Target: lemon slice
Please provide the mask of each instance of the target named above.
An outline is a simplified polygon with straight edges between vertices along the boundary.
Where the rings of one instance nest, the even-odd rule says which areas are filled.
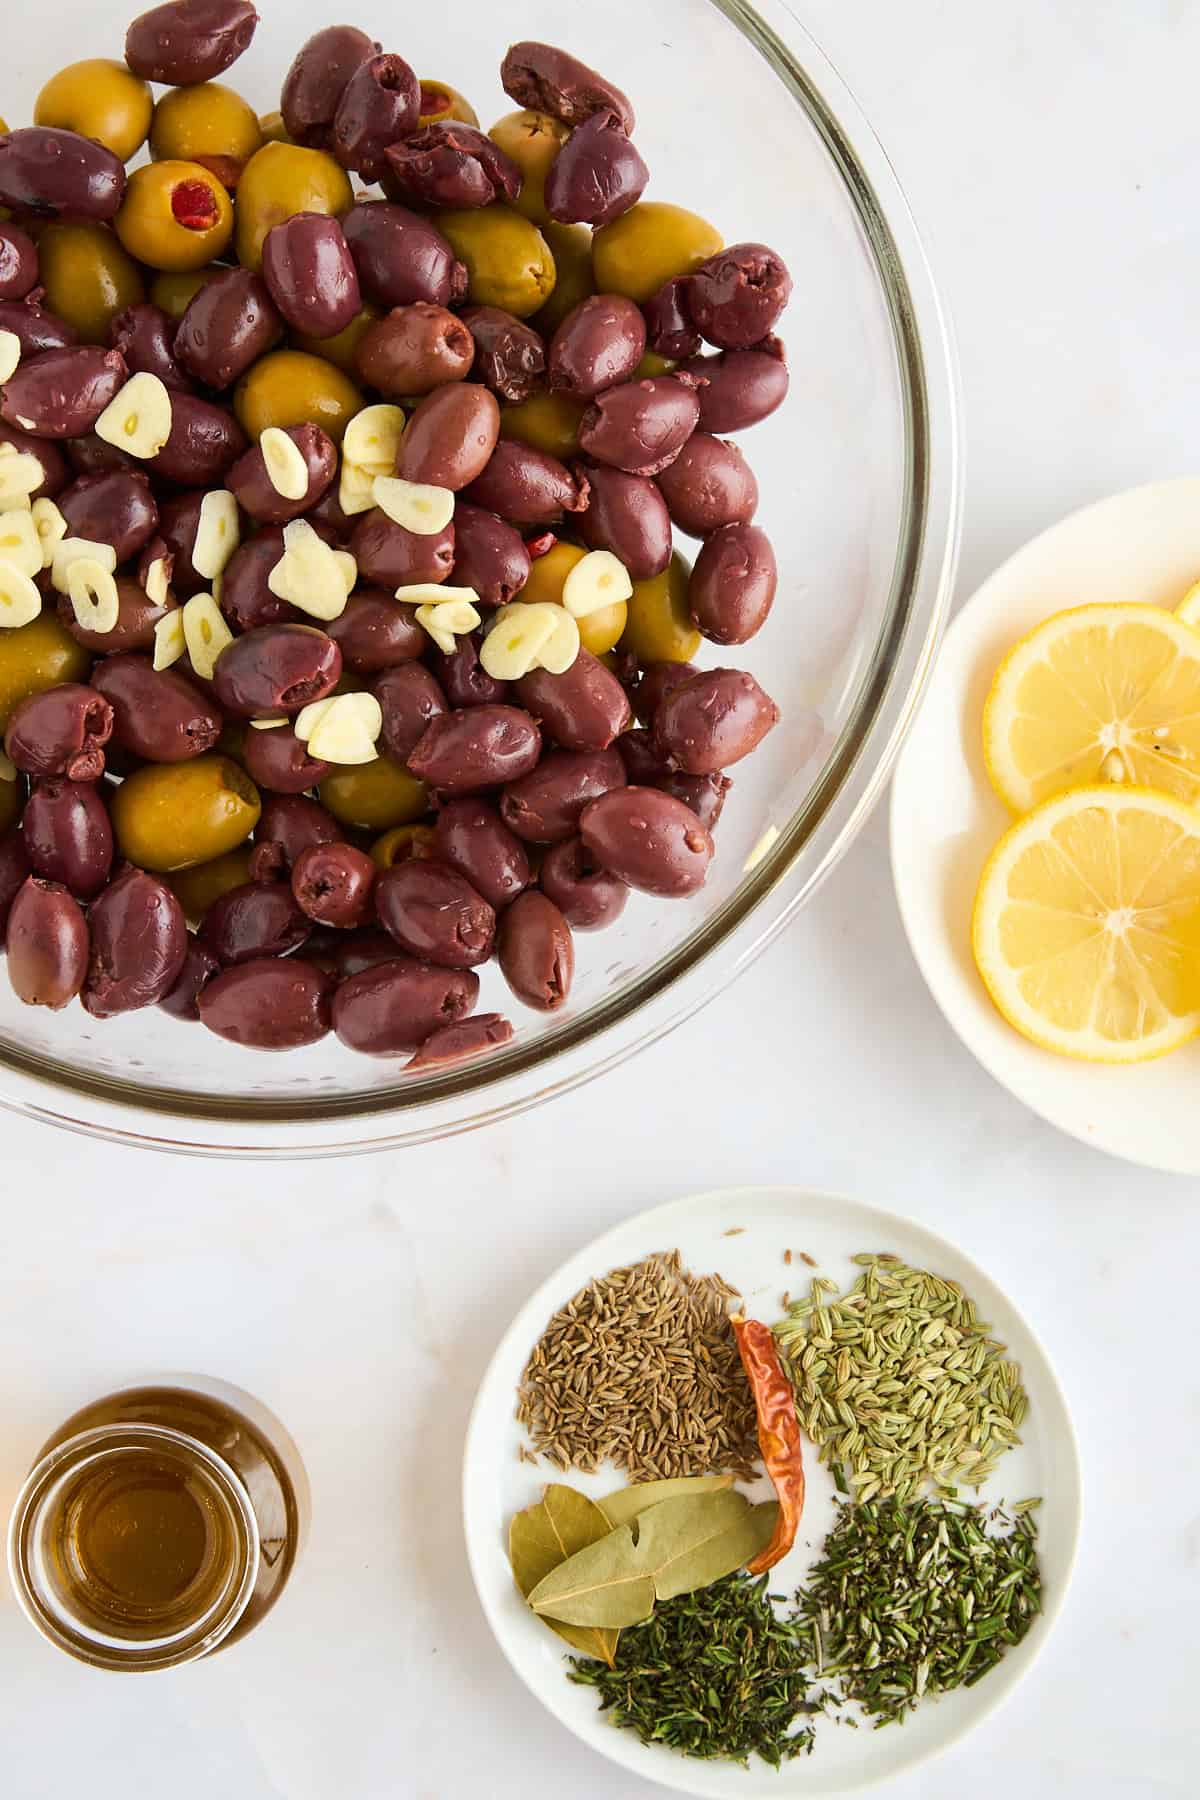
[[[998,845],[982,874],[974,908],[972,940],[976,965],[999,1011],[1027,1040],[1069,1056],[1112,1063],[1137,1062],[1161,1055],[1200,1033],[1200,811],[1156,790],[1103,785],[1072,790],[1045,803],[1016,823]]]
[[[1177,618],[1194,627],[1200,626],[1200,580],[1190,587],[1174,610]]]
[[[1066,611],[1050,618],[1019,641],[998,670],[984,710],[984,754],[989,777],[1000,796],[1017,812],[1024,812],[1057,793],[1103,780],[1148,786],[1200,802],[1200,632],[1169,611],[1141,604],[1102,604]]]

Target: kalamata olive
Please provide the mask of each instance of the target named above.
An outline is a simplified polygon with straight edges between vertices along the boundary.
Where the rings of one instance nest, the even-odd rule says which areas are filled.
[[[247,269],[227,269],[200,287],[186,309],[174,339],[174,355],[183,369],[210,388],[228,388],[282,336],[282,321],[263,278]]]
[[[306,516],[313,528],[328,541],[343,546],[347,544],[352,533],[354,521],[342,508],[336,483],[331,485],[318,503],[309,510]]]
[[[654,733],[658,745],[685,773],[701,775],[720,772],[751,753],[779,720],[780,710],[749,673],[735,668],[704,671],[669,691],[655,712]]]
[[[731,524],[718,529],[706,539],[694,566],[688,585],[688,602],[692,618],[706,639],[729,646],[747,642],[766,623],[777,588],[777,568],[773,549],[764,531],[751,524]]]
[[[498,200],[514,201],[520,192],[522,180],[520,167],[488,136],[477,128],[453,119],[427,125],[399,142],[392,141],[385,153],[386,167],[382,177],[386,191],[399,200],[446,209],[480,208]]]
[[[298,144],[322,148],[328,143],[331,127],[345,89],[355,70],[382,48],[362,31],[344,24],[325,28],[306,41],[293,62],[284,83],[280,102],[283,121],[289,136]]]
[[[381,737],[385,746],[399,761],[405,762],[420,740],[431,720],[448,712],[445,695],[433,674],[420,662],[409,662],[381,673],[374,684],[374,691],[383,715]]]
[[[614,922],[624,910],[629,892],[627,885],[615,875],[597,865],[578,835],[549,847],[544,857],[539,879],[543,891],[559,910],[573,931],[600,930]]]
[[[622,296],[595,294],[584,300],[567,315],[551,340],[548,362],[549,386],[587,399],[612,386],[629,381],[640,364],[646,348],[646,328],[642,312],[634,302]]]
[[[88,970],[81,998],[86,1012],[101,1019],[159,1003],[172,989],[182,971],[188,940],[183,910],[173,891],[159,877],[128,866],[94,902],[87,913],[91,942]]]
[[[447,801],[438,812],[435,828],[435,849],[437,858],[463,875],[498,913],[530,884],[531,870],[528,855],[519,838],[505,824],[495,806],[483,798],[468,796]]]
[[[337,451],[330,437],[315,423],[307,422],[286,429],[285,434],[298,449],[304,461],[308,482],[305,493],[297,499],[289,499],[279,492],[270,478],[262,449],[257,444],[239,458],[227,475],[226,484],[243,510],[259,524],[282,525],[309,511],[329,488],[337,469]]]
[[[300,854],[292,869],[291,888],[294,899],[309,919],[328,926],[345,929],[361,927],[374,917],[373,891],[378,869],[369,854],[343,842],[334,844],[311,846]]]
[[[437,967],[399,954],[393,942],[390,959],[351,976],[339,986],[333,1000],[333,1024],[338,1037],[348,1048],[371,1055],[391,1055],[418,1047],[433,1031],[464,1019],[478,1000],[479,978],[466,969]]]
[[[21,300],[38,284],[39,266],[36,244],[28,234],[12,223],[0,222],[0,300]]]
[[[788,392],[789,377],[782,343],[771,336],[751,349],[724,351],[714,355],[691,357],[683,370],[705,383],[698,390],[700,405],[699,431],[712,435],[746,429],[771,415],[782,403]]]
[[[260,958],[229,968],[206,984],[198,998],[200,1021],[218,1036],[248,1048],[279,1051],[302,1047],[317,1042],[329,1032],[332,982],[324,972],[295,955],[284,958]]]
[[[216,956],[193,936],[188,933],[183,962],[179,974],[171,987],[158,1003],[161,1010],[180,1020],[195,1021],[199,1019],[198,997],[201,991],[220,971],[221,965]]]
[[[644,305],[643,310],[647,331],[647,346],[658,355],[676,362],[696,355],[702,341],[687,311],[687,277],[674,277],[663,285]]]
[[[597,463],[580,466],[590,488],[589,506],[580,516],[577,529],[587,548],[609,550],[623,563],[634,582],[652,579],[669,567],[672,547],[671,519],[661,493],[653,480]]]
[[[748,349],[767,337],[773,330],[790,296],[792,283],[785,265],[775,252],[760,243],[739,243],[721,250],[701,264],[688,278],[687,305],[691,318],[705,340],[721,349]]]
[[[441,583],[449,577],[454,563],[455,528],[453,520],[435,534],[417,533],[399,524],[377,507],[359,517],[350,540],[350,550],[355,559],[359,574],[365,580],[393,590],[414,584]]]
[[[174,602],[157,603],[150,599],[141,583],[125,576],[118,576],[116,580],[118,607],[117,624],[109,631],[101,633],[80,624],[69,597],[60,594],[57,601],[57,615],[69,634],[85,648],[102,657],[151,648],[154,643],[156,624],[173,608]]]
[[[451,794],[469,793],[504,785],[535,768],[541,751],[541,736],[532,717],[515,706],[493,705],[457,710],[433,719],[406,761],[411,772],[432,787]]]
[[[627,784],[626,766],[616,748],[595,752],[560,750],[548,752],[531,773],[505,787],[500,799],[500,814],[508,828],[520,838],[533,843],[554,844],[576,835],[583,809],[602,794]]]
[[[306,744],[299,740],[289,725],[264,731],[248,729],[242,745],[241,758],[247,773],[258,788],[281,794],[299,794],[315,786],[329,771],[330,764],[309,754]]]
[[[233,414],[224,407],[190,394],[176,393],[171,396],[172,415],[171,428],[167,441],[149,465],[154,474],[183,486],[205,488],[220,485],[232,466],[248,447],[246,437]]]
[[[572,666],[561,675],[537,669],[523,677],[516,688],[521,702],[561,748],[582,751],[604,751],[631,722],[630,702],[616,676],[588,651],[581,649]]]
[[[476,378],[495,393],[512,402],[525,401],[538,385],[546,367],[545,345],[537,331],[510,313],[496,306],[471,306],[461,314],[474,340],[474,373]]]
[[[287,623],[257,627],[229,644],[216,663],[213,680],[218,702],[239,718],[266,718],[299,711],[305,706],[332,693],[342,675],[342,658],[338,645],[325,633],[308,626]]]
[[[16,823],[0,839],[0,946],[4,945],[10,909],[18,891],[32,871],[20,826]]]
[[[582,512],[588,504],[587,480],[576,477],[557,458],[516,440],[501,439],[496,445],[487,465],[470,486],[466,497],[470,503],[499,515],[518,526],[536,526],[552,523],[564,512]]]
[[[59,1010],[79,993],[88,970],[89,934],[82,908],[64,886],[54,881],[28,878],[19,889],[10,908],[6,933],[9,978],[14,992],[23,1003]]]
[[[733,784],[730,778],[722,774],[692,775],[674,769],[655,783],[662,791],[682,801],[711,833],[722,813],[726,797]]]
[[[34,126],[0,134],[0,203],[36,213],[67,213],[75,217],[97,220],[111,219],[118,211],[125,193],[126,177],[122,160],[95,140],[66,129]]]
[[[112,545],[119,566],[136,557],[158,527],[158,513],[147,476],[131,471],[81,476],[59,495],[58,504],[68,526],[68,536]]]
[[[129,25],[124,46],[127,65],[145,80],[178,86],[214,81],[241,56],[252,40],[259,18],[251,0],[171,0],[139,16]]]
[[[385,156],[386,148],[416,129],[420,112],[420,84],[410,65],[396,54],[375,54],[358,65],[344,87],[332,125],[329,148],[342,166],[359,174],[368,183],[378,182],[390,166]]]
[[[118,745],[147,762],[180,763],[203,754],[216,744],[224,724],[221,712],[208,696],[174,668],[156,671],[150,657],[140,654],[123,654],[106,657],[93,670],[92,683],[111,707],[114,715],[113,738]]]
[[[596,460],[644,476],[655,476],[673,463],[696,428],[700,404],[692,387],[672,376],[624,383],[598,394],[584,414],[579,425],[579,445],[586,454]]]
[[[190,392],[193,384],[180,368],[175,358],[173,348],[176,326],[161,308],[148,302],[141,302],[127,308],[114,318],[110,327],[110,346],[122,354],[130,374],[147,373],[157,376],[170,391]]]
[[[511,685],[488,674],[479,660],[479,646],[474,636],[465,635],[456,638],[454,651],[448,655],[439,651],[434,659],[435,672],[451,709],[459,709],[507,703]]]
[[[495,515],[460,499],[456,505],[454,519],[454,562],[451,577],[453,584],[473,588],[484,606],[499,607],[514,599],[528,580],[531,561],[529,553],[518,531]]]
[[[261,626],[297,621],[296,609],[280,597],[273,594],[268,585],[269,576],[284,554],[282,530],[268,527],[240,545],[226,565],[221,586],[220,606],[224,615],[238,632],[247,632]],[[163,517],[167,517],[167,506],[163,507]]]
[[[397,460],[397,474],[411,482],[426,483],[457,491],[467,487],[485,469],[498,446],[499,408],[493,393],[475,382],[443,387],[426,396],[415,409],[401,442]]]
[[[119,353],[92,346],[47,351],[20,365],[0,390],[0,419],[33,435],[50,438],[77,438],[88,432],[122,386],[126,377],[126,365]]]
[[[496,912],[461,874],[447,866],[433,861],[406,861],[381,872],[376,885],[376,910],[381,923],[401,947],[413,956],[441,967],[464,969],[486,962],[491,953],[495,935]]]
[[[206,911],[198,936],[226,967],[262,956],[281,956],[303,944],[312,930],[311,918],[298,905],[290,886],[282,882],[263,883],[251,881],[219,895]]]
[[[634,729],[623,732],[614,746],[621,758],[630,785],[647,786],[658,786],[671,769],[671,762],[658,747],[651,731],[647,729]]]
[[[34,456],[40,463],[42,470],[42,483],[29,496],[31,501],[43,497],[54,499],[70,479],[70,471],[63,453],[52,440],[32,436],[6,424],[0,422],[0,454],[7,445],[21,454]],[[1,320],[0,329],[5,329]]]
[[[582,817],[580,833],[584,846],[597,863],[637,890],[668,897],[679,897],[693,893],[704,883],[714,848],[711,836],[682,801],[655,789],[628,787],[610,792],[589,804]]]
[[[649,182],[649,170],[615,114],[599,110],[576,127],[551,164],[545,180],[545,202],[550,218],[560,223],[582,223],[598,229],[613,222],[637,203]]]
[[[405,1073],[447,1067],[486,1054],[511,1042],[514,1034],[512,1024],[499,1013],[477,1015],[440,1028],[430,1035],[404,1067]]]
[[[283,869],[288,872],[305,849],[318,845],[341,841],[344,830],[325,807],[307,795],[274,792],[265,797],[255,839],[260,843],[273,842],[281,848]]]
[[[369,326],[359,342],[354,356],[360,378],[386,396],[396,399],[423,396],[443,384],[467,379],[475,356],[475,345],[467,325],[446,308],[423,301],[395,308]]]
[[[113,733],[113,712],[109,703],[91,686],[68,682],[22,700],[11,713],[4,738],[5,752],[20,771],[35,776],[65,776],[72,781],[97,781],[104,772],[104,747]]]
[[[698,672],[697,666],[691,663],[659,662],[646,665],[636,689],[634,703],[637,716],[644,725],[651,726],[658,706],[667,693]]]
[[[315,930],[305,947],[306,958],[327,968],[336,980],[341,982],[367,969],[402,958],[395,941],[380,927],[346,932],[328,928]]]
[[[326,214],[299,211],[272,228],[263,242],[263,276],[275,306],[292,330],[322,340],[342,332],[362,309],[358,275],[340,223]]]
[[[749,523],[758,507],[758,487],[753,473],[736,444],[696,431],[674,462],[659,475],[659,485],[674,525],[689,535],[702,538],[725,525]]]
[[[449,243],[429,220],[389,201],[359,201],[341,221],[365,297],[388,308],[424,301],[445,307],[466,293],[466,268],[456,259]]]
[[[634,108],[621,90],[569,53],[541,42],[524,41],[509,47],[501,67],[501,80],[505,91],[522,107],[546,113],[568,125],[577,126],[597,112],[611,111],[630,134],[635,126]]]
[[[357,674],[371,674],[421,658],[429,647],[428,636],[416,620],[416,608],[396,601],[392,592],[384,588],[361,588],[351,595],[343,613],[328,625],[328,632],[341,649],[345,668]]]
[[[65,445],[66,456],[71,467],[77,475],[107,474],[142,470],[145,466],[127,452],[99,437],[95,432],[91,431],[79,438],[68,440]]]
[[[497,956],[502,973],[514,994],[532,1009],[549,1012],[559,1009],[568,997],[574,973],[574,948],[569,926],[556,905],[542,892],[531,889],[520,895],[500,917],[497,935]]]
[[[20,822],[25,846],[33,871],[48,881],[60,883],[81,900],[91,899],[106,883],[113,859],[113,836],[108,813],[95,784],[55,777],[37,782],[28,799]]]

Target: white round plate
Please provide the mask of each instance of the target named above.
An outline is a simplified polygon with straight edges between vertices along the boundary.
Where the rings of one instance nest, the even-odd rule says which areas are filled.
[[[1015,1307],[971,1261],[943,1239],[896,1215],[844,1199],[780,1187],[731,1189],[670,1203],[625,1222],[570,1259],[533,1294],[501,1341],[481,1384],[467,1433],[464,1464],[464,1522],[470,1566],[488,1622],[513,1669],[554,1716],[591,1747],[633,1773],[682,1793],[761,1800],[843,1795],[908,1770],[963,1736],[1012,1691],[1038,1654],[1063,1603],[1074,1559],[1081,1511],[1078,1452],[1065,1402],[1043,1350]],[[1008,1453],[983,1491],[983,1498],[1011,1503],[1030,1495],[1045,1496],[1037,1515],[1046,1610],[1023,1641],[977,1686],[924,1704],[897,1730],[857,1730],[819,1719],[814,1752],[785,1763],[778,1773],[754,1758],[749,1767],[690,1759],[666,1748],[642,1745],[633,1732],[614,1727],[599,1711],[594,1690],[569,1683],[565,1649],[522,1603],[512,1580],[505,1545],[511,1515],[537,1500],[547,1480],[566,1480],[597,1497],[626,1479],[614,1470],[590,1478],[518,1460],[522,1434],[514,1418],[516,1392],[527,1357],[552,1314],[592,1278],[651,1254],[677,1248],[691,1271],[720,1273],[742,1293],[749,1313],[771,1322],[780,1315],[784,1289],[800,1294],[814,1272],[798,1256],[803,1250],[844,1287],[859,1273],[848,1259],[862,1251],[886,1251],[961,1282],[1021,1366],[1030,1403],[1021,1446]],[[798,1545],[772,1573],[772,1591],[790,1597],[816,1558],[834,1513],[832,1481],[809,1446],[807,1502]]]
[[[1191,1044],[1160,1060],[1117,1068],[1060,1057],[1026,1042],[995,1010],[974,967],[969,939],[973,901],[982,866],[1012,817],[989,785],[982,754],[982,714],[995,670],[1016,640],[1057,610],[1092,602],[1141,602],[1173,608],[1200,574],[1200,479],[1183,479],[1133,489],[1077,512],[1026,545],[988,579],[957,615],[947,634],[927,696],[898,763],[891,796],[892,867],[900,913],[918,965],[945,1018],[982,1065],[1030,1109],[1068,1134],[1133,1162],[1168,1172],[1200,1174],[1200,1114],[1194,1102],[1200,1079],[1200,1044]]]

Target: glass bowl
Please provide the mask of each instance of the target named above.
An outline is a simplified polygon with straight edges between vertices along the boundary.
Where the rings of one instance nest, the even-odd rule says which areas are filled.
[[[522,37],[561,41],[628,90],[639,116],[636,140],[653,174],[648,196],[693,207],[733,239],[769,241],[790,265],[796,288],[783,324],[793,381],[786,406],[741,439],[761,483],[759,516],[777,548],[781,584],[770,622],[752,643],[731,654],[706,645],[700,662],[748,666],[782,707],[782,723],[735,773],[707,885],[687,902],[634,896],[615,927],[577,938],[577,975],[568,1007],[549,1019],[514,1004],[494,966],[484,970],[480,1008],[508,1012],[517,1029],[508,1049],[451,1071],[404,1078],[394,1062],[353,1056],[332,1037],[305,1051],[273,1056],[239,1049],[153,1009],[98,1023],[76,1005],[59,1015],[23,1007],[0,981],[0,1102],[28,1115],[123,1142],[196,1153],[277,1156],[340,1154],[425,1141],[511,1115],[600,1073],[678,1024],[738,974],[781,930],[850,843],[878,795],[918,703],[948,608],[957,550],[961,485],[954,365],[949,333],[913,222],[891,167],[847,89],[784,4],[715,0],[614,0],[566,15],[557,0],[532,0],[501,16],[492,5],[459,5],[452,18],[394,26],[394,8],[368,0],[354,18],[428,77],[448,81],[471,98],[485,125],[511,108],[496,73],[507,42]],[[116,52],[85,0],[58,0],[71,31],[19,23],[5,107],[12,120],[60,62],[64,42],[83,56]],[[266,7],[253,45],[229,78],[262,111],[276,105],[281,77],[300,42],[330,17],[315,0]]]

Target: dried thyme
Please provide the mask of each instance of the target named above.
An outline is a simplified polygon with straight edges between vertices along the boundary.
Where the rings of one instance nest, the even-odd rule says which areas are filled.
[[[799,1421],[825,1463],[838,1471],[859,1500],[890,1496],[911,1500],[930,1481],[946,1492],[959,1482],[978,1488],[993,1471],[999,1456],[1016,1442],[1027,1404],[1018,1366],[1009,1360],[958,1283],[908,1266],[892,1256],[865,1254],[854,1259],[864,1270],[848,1293],[836,1299],[837,1283],[817,1277],[807,1298],[795,1302],[774,1330],[794,1387]]]

